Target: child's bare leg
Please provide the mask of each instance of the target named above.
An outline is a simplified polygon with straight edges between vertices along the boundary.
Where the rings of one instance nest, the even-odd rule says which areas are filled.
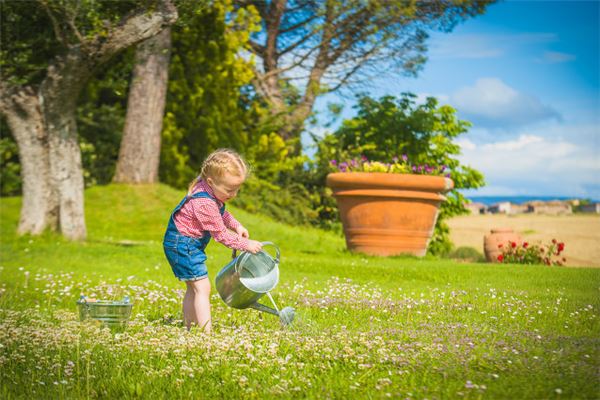
[[[192,324],[202,327],[206,333],[210,333],[211,329],[210,293],[210,283],[209,279],[206,278],[194,281],[186,281],[187,288],[183,302],[183,310],[184,318],[187,328],[190,329]]]

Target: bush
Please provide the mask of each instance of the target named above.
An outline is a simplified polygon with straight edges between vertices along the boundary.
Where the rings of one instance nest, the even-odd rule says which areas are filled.
[[[484,255],[476,249],[472,247],[468,246],[462,246],[455,249],[448,254],[447,258],[471,262],[485,262],[486,260]]]
[[[0,196],[14,196],[19,194],[21,190],[20,164],[19,160],[17,144],[12,137],[8,134],[8,129],[1,120],[0,123]]]
[[[274,220],[291,225],[312,225],[319,214],[311,207],[312,203],[310,193],[302,185],[296,184],[289,185],[285,187],[280,187],[268,181],[254,177],[247,180],[242,187],[239,194],[233,202],[234,205],[252,213],[260,213],[272,217]]]
[[[566,258],[560,256],[564,250],[565,246],[564,242],[558,242],[555,238],[550,243],[545,245],[539,244],[531,244],[524,242],[520,245],[515,242],[509,242],[507,246],[501,244],[498,246],[502,251],[497,260],[503,263],[520,264],[544,264],[550,266],[554,265],[561,266],[566,262]]]

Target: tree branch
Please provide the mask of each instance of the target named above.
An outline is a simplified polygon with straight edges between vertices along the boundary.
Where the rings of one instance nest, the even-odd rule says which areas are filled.
[[[155,11],[150,13],[145,9],[139,10],[125,17],[118,25],[119,29],[115,29],[110,32],[106,38],[97,36],[89,43],[91,50],[89,55],[94,61],[94,63],[100,64],[105,62],[118,52],[141,41],[153,36],[166,27],[174,23],[178,17],[177,10],[170,0],[160,0]]]
[[[261,45],[258,43],[252,40],[249,40],[248,42],[250,46],[250,50],[255,54],[261,57],[262,58],[264,57],[265,49],[266,49],[265,46]]]
[[[278,57],[280,57],[283,55],[292,51],[296,48],[302,44],[306,42],[311,38],[315,36],[318,32],[318,30],[314,30],[314,31],[307,35],[302,38],[296,42],[284,49],[278,52]]]
[[[52,25],[55,35],[56,39],[66,47],[68,46],[69,42],[66,36],[63,32],[53,12],[50,8],[46,0],[38,0],[40,5],[46,12],[52,23]]]
[[[305,20],[280,30],[280,34],[285,34],[293,31],[303,26],[320,17],[319,15],[313,15]]]

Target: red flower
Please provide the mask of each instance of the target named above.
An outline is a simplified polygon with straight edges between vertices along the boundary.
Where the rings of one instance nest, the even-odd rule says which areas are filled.
[[[565,246],[566,245],[562,242],[560,243],[558,243],[558,251],[561,252],[564,250]]]
[[[527,248],[529,244],[527,243],[529,242],[523,242],[523,248]]]
[[[517,246],[516,242],[511,242],[511,247],[514,248]]]
[[[497,258],[499,262],[503,262],[504,257],[501,253]]]
[[[503,248],[503,244],[498,244],[498,248]]]

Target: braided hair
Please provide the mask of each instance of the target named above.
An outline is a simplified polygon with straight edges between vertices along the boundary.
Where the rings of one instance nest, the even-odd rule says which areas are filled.
[[[213,179],[218,180],[226,174],[242,177],[246,179],[250,171],[250,167],[242,157],[234,150],[226,148],[222,148],[214,151],[205,159],[201,167],[200,173],[190,184],[188,190],[188,197],[192,194],[193,189],[200,179],[205,180],[209,177]]]

